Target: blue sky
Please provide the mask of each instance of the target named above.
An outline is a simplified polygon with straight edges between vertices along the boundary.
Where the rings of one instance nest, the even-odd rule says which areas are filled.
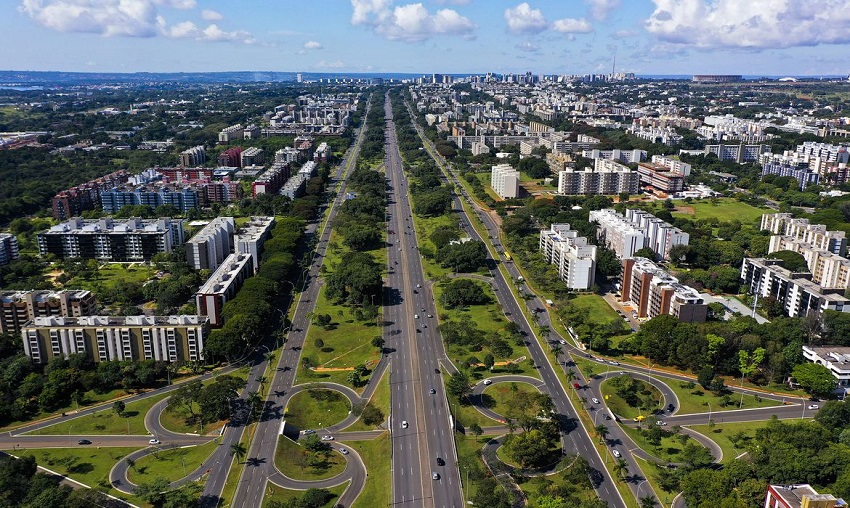
[[[615,54],[618,71],[651,74],[728,73],[751,75],[814,75],[850,73],[850,0],[530,0],[526,2],[495,0],[231,0],[0,0],[0,26],[1,68],[9,70],[44,70],[120,72],[220,71],[253,70],[322,72],[381,72],[440,73],[523,72],[568,74],[609,72]]]

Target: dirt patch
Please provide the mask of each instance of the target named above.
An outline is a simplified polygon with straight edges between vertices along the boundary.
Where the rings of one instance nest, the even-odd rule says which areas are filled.
[[[676,206],[674,210],[676,212],[690,215],[694,215],[695,211],[694,207],[690,206]]]

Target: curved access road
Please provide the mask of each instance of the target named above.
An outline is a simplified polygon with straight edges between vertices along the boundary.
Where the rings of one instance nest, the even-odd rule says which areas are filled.
[[[540,379],[522,375],[502,375],[491,377],[481,381],[473,386],[471,400],[474,407],[483,415],[495,421],[504,423],[506,417],[492,410],[484,405],[482,398],[484,392],[488,386],[495,385],[500,383],[513,382],[529,384],[533,386],[542,393],[548,393],[545,384]]]
[[[329,488],[350,482],[335,504],[339,506],[350,507],[357,498],[364,488],[367,475],[365,465],[356,450],[346,446],[339,446],[345,443],[338,443],[332,446],[338,454],[343,447],[348,453],[343,455],[347,461],[346,469],[340,474],[330,479],[311,481],[295,480],[286,476],[275,466],[274,473],[267,477],[269,481],[283,488],[302,491],[312,488]]]
[[[185,445],[181,446],[176,444],[149,446],[143,449],[135,451],[116,463],[110,471],[109,478],[112,487],[126,494],[132,495],[137,486],[130,481],[127,476],[130,466],[129,461],[135,462],[142,458],[159,452],[176,448],[182,448],[206,443],[197,443],[198,444]],[[175,488],[191,481],[195,481],[199,480],[209,473],[212,465],[215,461],[214,457],[220,448],[215,451],[197,468],[185,476],[171,483],[169,488]],[[212,441],[209,437],[205,442]]]

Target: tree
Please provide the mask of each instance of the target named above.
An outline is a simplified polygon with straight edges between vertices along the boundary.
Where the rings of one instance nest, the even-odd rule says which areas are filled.
[[[437,252],[435,258],[443,267],[453,269],[458,272],[473,272],[482,267],[486,266],[487,251],[482,241],[469,241],[464,243],[446,245]]]
[[[247,450],[244,444],[238,442],[230,445],[230,455],[236,457],[238,463],[240,463],[242,458],[247,454]]]
[[[368,250],[376,246],[381,240],[382,235],[380,230],[376,225],[358,224],[348,224],[345,228],[341,230],[344,237],[343,244],[355,251],[361,251]]]
[[[652,248],[648,247],[644,247],[639,249],[634,253],[634,257],[643,257],[652,260],[656,258],[656,253]]]
[[[376,426],[380,424],[384,421],[384,415],[382,411],[376,406],[370,403],[368,403],[364,408],[362,412],[361,417],[364,423],[371,425]]]
[[[373,347],[377,348],[379,351],[383,351],[383,349],[385,342],[383,338],[379,336],[377,336],[373,338],[371,343]]]
[[[600,439],[600,443],[604,443],[605,440],[609,434],[609,429],[603,424],[599,424],[594,427],[594,430]]]
[[[125,410],[126,406],[124,402],[120,400],[113,402],[113,411],[120,417],[122,417]]]
[[[640,508],[653,508],[657,506],[657,501],[654,496],[650,495],[639,498]]]
[[[512,436],[506,445],[506,450],[510,457],[525,468],[545,465],[549,457],[550,441],[539,429],[533,429],[526,432]]]
[[[483,434],[483,430],[478,423],[472,423],[469,427],[470,432],[475,436],[477,437]]]
[[[805,391],[814,396],[827,396],[833,392],[837,386],[837,382],[830,371],[824,366],[812,363],[803,363],[793,368],[792,375]]]
[[[463,371],[459,371],[452,374],[447,383],[446,386],[448,393],[460,400],[464,400],[471,392],[472,388],[468,375]]]
[[[457,307],[465,307],[471,305],[481,305],[489,302],[490,300],[479,283],[469,279],[455,279],[446,285],[441,296],[441,301],[445,306],[450,308]]]
[[[624,479],[628,476],[629,472],[629,468],[628,464],[625,459],[619,457],[613,466],[613,471],[620,479]]]
[[[136,487],[134,491],[134,495],[155,506],[161,505],[166,499],[169,486],[168,480],[161,478],[156,478],[150,482],[139,484]]]

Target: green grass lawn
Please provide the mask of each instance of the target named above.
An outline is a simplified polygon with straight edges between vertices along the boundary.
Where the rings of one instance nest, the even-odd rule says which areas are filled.
[[[160,416],[160,422],[163,427],[174,432],[182,433],[201,434],[207,434],[222,427],[227,422],[224,420],[203,424],[199,422],[195,423],[187,423],[187,418],[185,413],[179,409],[173,409],[169,404]],[[195,403],[193,403],[195,414],[200,414],[200,407]]]
[[[649,443],[646,438],[638,429],[623,425],[620,426],[626,433],[637,445],[648,453],[663,461],[670,462],[682,462],[684,458],[681,453],[685,445],[689,443],[693,443],[702,446],[699,442],[684,434],[681,442],[679,436],[671,435],[663,437],[659,446],[655,446]]]
[[[266,493],[263,498],[263,506],[266,507],[270,506],[272,502],[283,503],[304,497],[305,491],[285,489],[268,482]],[[329,491],[332,495],[331,499],[320,508],[332,508],[349,484],[349,481],[339,486],[323,489]]]
[[[284,475],[295,480],[306,480],[311,481],[331,478],[338,475],[346,469],[346,460],[340,453],[331,450],[325,459],[312,466],[308,456],[303,454],[308,450],[284,436],[280,436],[275,453],[275,464]]]
[[[460,426],[467,429],[474,423],[478,424],[480,427],[500,425],[504,423],[489,418],[480,413],[472,404],[460,404],[457,398],[451,395],[447,395],[451,408],[452,413]]]
[[[740,406],[742,398],[740,393],[733,392],[728,395],[731,405],[721,406],[724,400],[722,396],[718,396],[696,384],[691,389],[689,383],[683,381],[665,377],[652,375],[657,379],[667,384],[674,392],[679,400],[678,414],[708,413],[710,404],[712,412],[718,412],[734,410],[741,408],[747,409],[779,406],[783,404],[779,401],[763,398],[748,394],[743,394],[743,406]]]
[[[461,232],[458,226],[458,220],[456,216],[447,214],[436,217],[424,217],[414,215],[414,226],[416,230],[420,251],[425,247],[424,251],[435,253],[436,249],[430,238],[435,229],[439,227],[450,227]],[[444,268],[428,257],[423,257],[422,264],[427,279],[433,280],[453,272],[452,268]],[[399,237],[404,232],[402,231],[393,236]]]
[[[122,388],[118,388],[104,393],[99,393],[93,390],[85,392],[79,408],[84,408],[88,406],[104,403],[127,395],[128,391]],[[76,404],[72,403],[69,405],[50,412],[41,412],[33,416],[32,420],[11,422],[8,426],[0,427],[2,431],[10,430],[52,416],[57,416],[64,412],[68,413],[72,412],[78,408]]]
[[[96,291],[101,288],[112,288],[121,283],[134,283],[141,284],[153,278],[157,272],[156,267],[137,263],[128,264],[124,263],[101,263],[94,276],[89,278],[75,277],[68,281],[64,286],[66,288],[76,288]]]
[[[621,397],[617,394],[612,382],[611,377],[601,383],[601,391],[609,408],[617,415],[624,418],[632,419],[640,415],[651,417],[651,410],[647,411],[631,406]],[[661,392],[657,389],[648,383],[638,380],[641,387],[639,391],[650,391],[655,402],[654,409],[660,408],[662,399]]]
[[[5,450],[5,452],[17,456],[31,455],[35,458],[38,465],[60,473],[100,491],[132,502],[140,506],[145,505],[142,501],[134,497],[126,495],[112,488],[109,479],[109,473],[113,466],[137,448],[81,448],[60,448],[25,450]]]
[[[133,468],[128,469],[128,479],[136,484],[145,483],[157,478],[163,478],[171,482],[178,480],[200,467],[219,445],[215,440],[203,445],[171,449],[166,450],[140,458]]]
[[[390,402],[389,369],[386,369],[383,375],[369,402],[382,411],[385,416],[389,414]],[[378,427],[365,424],[362,419],[358,419],[355,423],[345,429],[347,431],[374,430]]]
[[[753,223],[760,219],[761,215],[765,213],[773,213],[774,210],[767,208],[758,208],[731,198],[718,198],[712,202],[712,200],[695,200],[689,204],[682,202],[680,207],[672,213],[674,217],[679,217],[693,220],[715,218],[721,221],[727,221],[738,220],[744,223]],[[693,213],[690,213],[689,207],[693,209]]]
[[[693,430],[699,432],[716,442],[721,448],[723,452],[723,463],[732,460],[743,452],[747,442],[753,438],[756,430],[765,426],[768,421],[760,421],[760,422],[720,423],[715,424],[713,428],[708,425],[698,425],[688,426]],[[737,445],[733,441],[737,441]]]
[[[483,392],[482,397],[489,408],[495,412],[503,416],[507,415],[511,401],[516,398],[521,398],[531,394],[539,393],[537,388],[527,383],[502,382],[493,384],[487,387]],[[512,389],[515,385],[516,391]]]
[[[361,494],[353,504],[351,508],[372,508],[385,505],[391,500],[392,484],[390,473],[390,466],[391,448],[387,433],[374,440],[351,442],[350,447],[356,450],[362,459],[368,472],[365,485]]]
[[[347,398],[339,392],[332,390],[316,388],[299,392],[290,398],[285,415],[287,424],[291,424],[300,429],[320,428],[338,423],[347,417],[351,410],[351,406]]]
[[[456,442],[458,458],[461,473],[460,477],[462,485],[464,489],[464,494],[468,493],[467,500],[474,498],[477,490],[477,485],[475,481],[470,481],[464,473],[471,468],[486,472],[486,467],[481,457],[481,450],[490,438],[482,436],[477,438],[471,435],[456,434]]]
[[[144,424],[145,413],[157,402],[170,394],[163,393],[143,400],[127,403],[125,408],[124,416],[119,417],[113,410],[108,409],[31,432],[32,435],[60,435],[64,434],[79,435],[117,435],[122,434],[143,435],[148,433]]]

